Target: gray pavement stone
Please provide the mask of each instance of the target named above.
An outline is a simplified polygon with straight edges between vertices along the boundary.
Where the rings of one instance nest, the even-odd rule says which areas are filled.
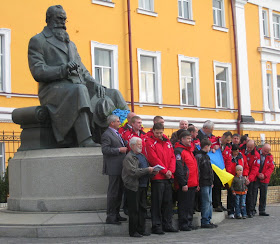
[[[216,243],[214,244],[241,243],[280,243],[280,204],[274,204],[267,207],[267,211],[271,215],[267,217],[256,216],[251,219],[240,220],[234,219],[226,219],[221,223],[217,229],[200,229],[190,232],[168,233],[162,236],[152,235],[148,237],[136,238],[132,238],[125,236],[111,236],[89,237],[85,238],[81,237],[67,238],[0,238],[0,243],[3,244],[50,244],[87,244],[96,243],[100,244],[109,243],[119,244],[132,243],[145,243],[150,244],[157,243]],[[70,227],[68,231],[72,231]],[[99,232],[102,232],[101,228]]]

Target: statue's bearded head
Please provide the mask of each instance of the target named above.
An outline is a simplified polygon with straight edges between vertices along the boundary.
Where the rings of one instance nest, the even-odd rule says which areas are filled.
[[[69,43],[68,42],[70,41],[68,33],[66,31],[66,25],[65,25],[67,17],[66,18],[66,13],[61,5],[56,5],[48,8],[46,15],[46,21],[47,25],[51,30],[57,39],[61,41]]]

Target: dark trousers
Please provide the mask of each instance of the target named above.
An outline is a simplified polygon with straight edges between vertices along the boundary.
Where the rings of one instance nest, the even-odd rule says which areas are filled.
[[[170,180],[154,180],[152,181],[151,182],[151,212],[152,228],[153,230],[160,229],[167,229],[172,227],[172,218],[173,214],[172,209],[172,185]]]
[[[146,206],[147,192],[147,188],[145,187],[139,187],[138,191],[136,192],[132,191],[128,189],[125,189],[127,199],[129,218],[129,235],[131,236],[136,232],[140,233],[144,233],[145,231],[145,220]]]
[[[121,176],[122,175],[114,176],[109,175],[109,182],[107,194],[107,220],[110,221],[117,221],[117,218],[119,215],[120,208],[122,200],[123,190],[123,182]]]
[[[184,227],[190,227],[192,226],[193,216],[193,212],[195,200],[196,187],[193,187],[189,188],[187,192],[183,192],[180,186],[180,188],[178,191],[178,212],[179,228]]]
[[[259,213],[265,212],[266,206],[267,193],[268,185],[267,183],[261,183],[260,180],[257,180],[254,184],[253,188],[254,208],[254,210],[256,205],[258,193],[258,189],[260,189],[259,207]]]
[[[212,189],[212,200],[213,208],[217,208],[218,206],[222,206],[221,197],[221,195],[222,183],[216,173],[214,171],[214,187]]]
[[[233,190],[229,189],[227,191],[227,203],[228,215],[234,214],[235,212],[235,197],[232,193],[232,191]]]
[[[248,189],[246,197],[246,206],[247,214],[252,214],[255,208],[254,204],[254,200],[253,193],[254,182],[249,182],[251,183],[247,186],[248,188]]]

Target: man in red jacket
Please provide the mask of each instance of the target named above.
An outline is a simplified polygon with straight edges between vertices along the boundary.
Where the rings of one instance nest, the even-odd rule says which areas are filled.
[[[260,156],[257,150],[256,149],[254,140],[249,140],[247,143],[242,146],[241,145],[240,151],[245,155],[247,159],[248,169],[248,173],[247,184],[248,190],[246,198],[246,208],[248,217],[251,218],[255,215],[254,209],[255,211],[254,205],[253,190],[254,182],[256,181],[256,177],[259,171],[260,165]]]
[[[152,233],[157,234],[163,234],[166,232],[175,232],[179,231],[172,226],[172,189],[173,175],[175,171],[176,164],[174,152],[172,145],[168,138],[163,134],[164,130],[163,124],[158,123],[153,125],[153,135],[147,138],[145,145],[147,158],[149,163],[151,167],[159,165],[165,168],[160,170],[158,174],[154,176],[151,180],[151,211],[152,229]]]
[[[193,217],[193,213],[195,198],[195,192],[199,190],[199,178],[198,167],[197,162],[193,154],[191,145],[192,139],[191,135],[189,131],[185,131],[180,134],[179,139],[180,141],[175,144],[176,169],[175,174],[176,180],[179,186],[178,191],[178,209],[179,229],[182,231],[190,231],[195,228],[192,224]]]
[[[127,131],[123,133],[123,138],[127,144],[128,148],[128,152],[129,151],[131,150],[129,146],[129,142],[132,137],[136,137],[135,136],[140,138],[143,139],[145,138],[145,133],[142,129],[142,120],[139,116],[135,116],[131,118],[131,124],[132,128],[128,129]],[[142,144],[144,148],[144,140],[142,140]]]
[[[164,118],[161,116],[155,116],[153,119],[153,124],[160,123],[164,125]],[[153,136],[153,127],[151,130],[146,133],[146,137],[150,137]]]
[[[266,206],[266,204],[267,190],[271,175],[273,173],[274,167],[274,163],[272,154],[270,154],[271,148],[272,147],[268,144],[264,144],[264,145],[260,151],[260,166],[256,181],[254,184],[253,189],[254,205],[254,209],[255,209],[258,193],[258,189],[260,189],[259,210],[259,215],[262,216],[269,216],[269,214],[265,212]]]
[[[130,112],[127,116],[127,123],[125,123],[125,125],[120,128],[119,129],[118,131],[121,136],[123,136],[124,133],[128,130],[132,128],[131,121],[132,117],[136,116],[137,115],[133,112]]]

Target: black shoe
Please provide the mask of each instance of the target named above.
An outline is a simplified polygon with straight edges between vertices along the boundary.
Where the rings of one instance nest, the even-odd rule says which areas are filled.
[[[229,209],[228,209],[223,206],[221,206],[222,210],[225,211],[229,211]]]
[[[262,216],[269,216],[269,214],[265,212],[259,212],[259,215]]]
[[[151,231],[153,232],[151,233],[161,235],[165,234],[165,232],[163,230],[159,229],[155,229]]]
[[[117,221],[110,220],[106,220],[106,224],[120,225],[121,225],[121,222]]]
[[[151,234],[152,233],[146,232],[141,233],[143,232],[139,232],[139,234],[141,234],[143,236],[150,236]]]
[[[128,209],[127,208],[123,208],[123,210],[124,214],[128,216]]]
[[[165,233],[166,232],[178,232],[178,230],[173,227],[168,227],[170,228],[165,228],[163,229]]]
[[[182,226],[178,229],[180,229],[180,231],[191,231],[192,229],[190,227],[186,226]]]
[[[255,210],[254,211],[253,209],[252,214],[254,217],[257,212],[256,210]]]
[[[217,212],[223,212],[224,211],[222,207],[220,206],[216,207],[218,208],[214,208],[214,211]]]
[[[144,236],[142,235],[137,232],[136,232],[132,235],[129,236],[139,238]]]
[[[242,217],[243,216],[240,215],[236,216],[236,219],[242,219]]]
[[[210,225],[214,226],[214,228],[217,228],[219,226],[215,224],[211,222],[210,221]]]
[[[249,218],[253,218],[253,215],[251,213],[246,216]]]
[[[213,228],[211,229],[215,228],[213,225],[209,224],[208,224],[201,225],[201,228]]]
[[[117,216],[117,221],[127,221],[127,218],[121,217],[122,216]]]

